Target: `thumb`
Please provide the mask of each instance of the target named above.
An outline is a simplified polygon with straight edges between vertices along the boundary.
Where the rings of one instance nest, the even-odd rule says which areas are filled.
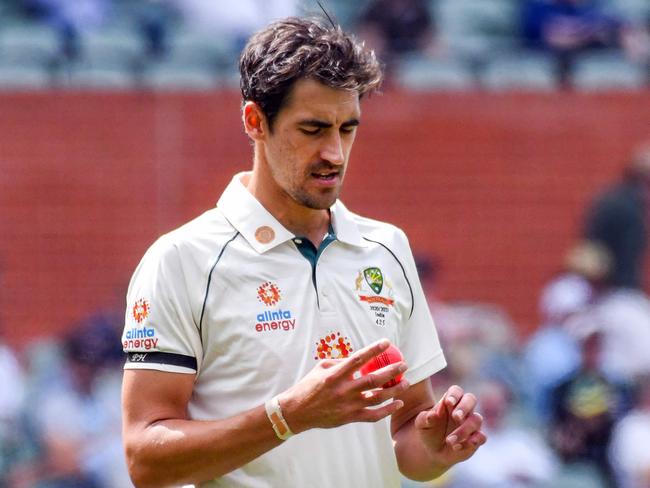
[[[430,429],[442,425],[446,425],[446,421],[445,417],[448,416],[447,411],[442,405],[441,401],[432,408],[421,412],[416,416],[414,424],[417,429]]]

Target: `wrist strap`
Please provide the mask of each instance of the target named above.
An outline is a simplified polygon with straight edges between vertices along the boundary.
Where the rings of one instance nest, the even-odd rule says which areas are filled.
[[[279,439],[285,440],[294,435],[283,416],[277,395],[271,399],[265,402],[265,409],[274,431]]]

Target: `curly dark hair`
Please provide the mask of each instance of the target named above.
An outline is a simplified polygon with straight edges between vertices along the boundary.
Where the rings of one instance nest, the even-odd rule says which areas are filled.
[[[326,25],[322,19],[290,17],[273,23],[250,38],[240,57],[239,65],[241,78],[240,83],[243,100],[255,102],[266,116],[270,130],[277,115],[286,102],[294,83],[300,79],[314,79],[330,87],[358,92],[360,97],[378,90],[382,82],[383,72],[374,52],[336,25]]]

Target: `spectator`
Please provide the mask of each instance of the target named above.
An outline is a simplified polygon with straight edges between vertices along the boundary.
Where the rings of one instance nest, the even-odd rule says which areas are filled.
[[[16,460],[20,439],[20,433],[18,424],[25,395],[25,380],[23,371],[13,350],[0,340],[0,488],[8,482],[5,477]]]
[[[430,10],[428,0],[372,0],[359,19],[359,30],[361,37],[367,41],[375,50],[379,58],[386,66],[386,79],[385,84],[389,85],[397,63],[404,54],[434,52],[436,44],[436,27],[435,20]]]
[[[522,29],[525,42],[530,47],[539,48],[549,51],[555,57],[558,83],[564,88],[569,88],[572,82],[571,78],[574,62],[581,54],[590,49],[619,47],[622,22],[606,11],[598,0],[526,0],[522,13]]]
[[[641,276],[647,244],[647,216],[650,200],[650,143],[638,148],[633,154],[622,181],[598,196],[587,212],[584,234],[587,239],[601,243],[610,253],[613,260],[613,266],[607,284],[611,286],[638,289],[642,286]]]
[[[598,331],[587,331],[582,339],[582,356],[581,367],[569,378],[555,389],[553,395],[553,411],[550,429],[550,440],[558,455],[567,463],[584,462],[592,465],[599,473],[603,483],[608,488],[617,488],[616,478],[607,454],[613,427],[625,407],[626,402],[625,389],[621,384],[610,378],[602,371],[601,364],[602,336]]]
[[[542,420],[548,420],[550,415],[551,393],[554,388],[578,368],[580,360],[579,347],[576,340],[565,327],[567,320],[587,307],[592,299],[593,291],[591,284],[583,275],[579,266],[574,257],[575,252],[571,252],[568,257],[565,270],[549,282],[542,291],[540,302],[541,325],[525,346],[522,359],[526,372],[528,392],[534,414]]]
[[[166,0],[180,11],[186,23],[194,29],[201,30],[208,33],[212,36],[217,33],[226,38],[227,43],[231,44],[233,54],[238,53],[244,46],[246,41],[251,34],[272,21],[281,18],[296,15],[298,11],[297,0],[239,0],[235,2],[226,2],[210,0]]]
[[[62,62],[70,62],[78,60],[82,53],[82,47],[80,37],[84,30],[94,28],[104,23],[110,8],[111,0],[76,0],[72,2],[65,0],[23,0],[24,9],[36,18],[40,18],[51,24],[57,30],[60,41],[60,57]]]
[[[512,394],[505,383],[493,380],[484,382],[479,388],[478,395],[484,420],[484,425],[489,437],[489,448],[476,453],[474,457],[462,464],[454,467],[450,475],[451,480],[450,487],[495,488],[507,487],[511,488],[545,486],[553,479],[558,469],[558,463],[552,451],[540,436],[532,430],[521,427],[515,422],[513,414],[514,400]]]
[[[608,375],[630,381],[639,374],[650,373],[650,356],[647,352],[650,348],[650,302],[645,294],[635,289],[608,285],[612,259],[604,246],[591,242],[585,242],[573,252],[573,259],[583,270],[583,275],[589,279],[593,290],[592,304],[583,311],[572,316],[565,324],[569,331],[580,336],[597,330],[602,336],[602,350],[600,356],[600,366]]]
[[[647,448],[647,441],[650,437],[650,376],[644,375],[638,379],[635,406],[616,426],[613,433],[611,454],[612,460],[620,473],[621,488],[647,488],[650,484],[650,452]]]
[[[118,342],[107,330],[103,321],[94,321],[76,329],[65,339],[62,349],[61,368],[58,375],[53,375],[48,384],[38,383],[26,413],[40,451],[39,457],[13,475],[19,486],[45,488],[122,488],[131,486],[128,475],[121,446],[120,392],[121,370],[115,366],[115,357],[121,357],[114,347]]]

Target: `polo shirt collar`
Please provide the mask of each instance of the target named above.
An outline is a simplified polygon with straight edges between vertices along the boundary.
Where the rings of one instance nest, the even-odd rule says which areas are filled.
[[[367,243],[363,239],[353,215],[339,199],[330,207],[331,219],[332,219],[331,223],[336,235],[337,240],[354,246],[365,247]]]
[[[242,178],[251,174],[247,172],[242,172],[235,175],[219,199],[217,205],[230,223],[247,241],[257,252],[261,254],[295,237],[295,235],[285,228],[247,189],[242,182]],[[360,246],[365,245],[352,214],[338,199],[331,208],[332,224],[337,240],[351,245]]]

